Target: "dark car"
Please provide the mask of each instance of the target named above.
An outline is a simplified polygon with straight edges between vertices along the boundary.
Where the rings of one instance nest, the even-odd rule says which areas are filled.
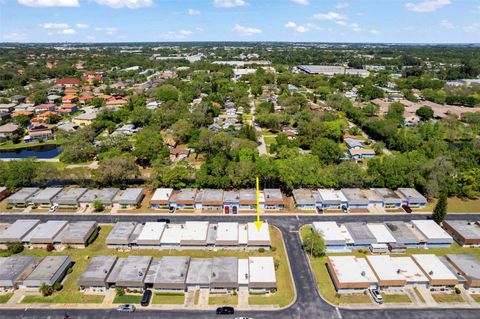
[[[402,207],[406,213],[412,213],[412,209],[406,204],[405,204],[403,205],[402,206]]]
[[[170,219],[168,218],[161,218],[157,219],[157,222],[163,222],[168,224],[170,223]]]
[[[173,213],[177,210],[175,209],[177,208],[170,206],[168,210],[169,213]]]
[[[141,306],[145,306],[144,307],[149,305],[152,294],[151,290],[145,290],[142,297],[141,302]]]
[[[225,307],[220,307],[216,309],[216,314],[219,315],[230,315],[234,314],[234,309],[233,307],[223,306]]]

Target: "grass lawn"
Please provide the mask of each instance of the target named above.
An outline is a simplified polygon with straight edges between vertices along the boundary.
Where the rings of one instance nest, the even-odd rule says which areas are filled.
[[[480,199],[470,200],[472,199],[466,199],[455,197],[450,197],[448,200],[447,212],[452,213],[480,213]],[[427,203],[426,207],[422,209],[414,209],[414,211],[425,212],[432,212],[434,208],[436,203],[436,199]]]
[[[116,304],[140,304],[142,297],[142,295],[138,294],[126,294],[122,296],[120,296],[117,294],[114,299],[113,303]]]
[[[199,290],[196,290],[194,296],[194,304],[197,305],[198,305],[199,302],[200,292]]]
[[[338,298],[338,304],[359,304],[372,303],[372,300],[369,295],[365,294],[359,294],[361,293],[357,294],[351,294],[339,295]]]
[[[23,141],[17,144],[14,144],[14,143],[10,141],[0,144],[0,149],[3,150],[15,150],[30,147],[40,146],[49,145],[60,145],[60,141],[56,140],[51,140],[40,143],[38,142],[33,142],[27,143],[23,142]]]
[[[480,294],[471,294],[471,296],[476,302],[480,302]]]
[[[3,304],[9,301],[10,298],[12,297],[13,293],[6,293],[8,294],[4,294],[0,295],[0,304]]]
[[[425,303],[425,300],[423,296],[418,289],[419,288],[414,287],[414,291],[418,298],[422,303]]]
[[[462,296],[458,294],[453,293],[451,294],[447,294],[435,293],[437,294],[432,294],[433,299],[437,302],[440,303],[452,303],[465,302]]]
[[[247,258],[250,256],[273,256],[278,265],[276,273],[278,291],[270,297],[263,299],[262,303],[267,302],[281,306],[287,305],[293,300],[294,294],[293,285],[289,270],[282,238],[280,231],[270,225],[270,232],[272,243],[272,247],[276,247],[276,251],[266,251],[260,254],[257,250],[249,251],[240,251],[227,249],[209,250],[155,250],[147,249],[143,250],[137,249],[131,251],[121,252],[114,249],[108,249],[105,243],[106,238],[113,227],[110,225],[102,225],[96,241],[84,249],[66,249],[60,252],[48,252],[44,249],[40,249],[24,250],[20,255],[33,255],[41,257],[49,255],[69,255],[75,263],[73,267],[73,272],[67,276],[63,283],[63,289],[50,296],[45,297],[41,296],[28,296],[22,300],[23,303],[60,303],[64,304],[75,303],[101,303],[105,296],[86,295],[79,291],[77,280],[87,266],[92,257],[100,255],[115,255],[119,257],[126,257],[134,255],[139,256],[151,256],[155,258],[160,258],[164,256],[189,256],[193,258],[211,258],[217,256],[234,256],[240,258]],[[252,297],[254,303],[256,297]]]
[[[238,303],[238,296],[234,295],[230,296],[210,296],[208,301],[209,305],[237,305]]]
[[[155,293],[151,302],[153,304],[184,304],[185,296],[184,294],[168,293]]]
[[[265,136],[264,139],[266,145],[276,144],[277,143],[276,141],[276,137],[274,136]]]
[[[405,294],[382,294],[382,296],[384,300],[385,303],[411,303],[411,300],[409,296]]]

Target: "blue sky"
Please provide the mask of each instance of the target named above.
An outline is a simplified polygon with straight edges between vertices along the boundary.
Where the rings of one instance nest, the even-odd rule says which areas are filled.
[[[117,42],[140,41],[291,41],[328,42],[465,43],[480,43],[480,0],[269,0],[0,0],[0,42]]]

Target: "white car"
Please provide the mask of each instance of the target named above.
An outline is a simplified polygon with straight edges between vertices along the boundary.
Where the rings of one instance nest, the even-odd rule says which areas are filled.
[[[50,213],[55,213],[57,210],[59,206],[58,203],[55,203],[50,207],[49,212]]]
[[[375,301],[376,302],[380,304],[383,304],[383,298],[379,291],[380,290],[374,289],[369,289],[370,293]]]

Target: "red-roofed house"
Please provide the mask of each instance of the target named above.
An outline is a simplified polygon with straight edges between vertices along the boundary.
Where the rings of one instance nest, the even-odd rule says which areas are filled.
[[[35,106],[35,113],[41,113],[47,111],[55,111],[56,107],[55,108],[55,104],[50,103],[48,104],[42,104]]]
[[[62,85],[66,87],[76,86],[81,84],[81,82],[79,79],[73,78],[61,78],[56,81],[56,84],[58,84]]]
[[[66,114],[70,114],[75,113],[78,109],[77,105],[75,104],[69,103],[71,104],[64,104],[60,106],[57,110],[58,112]]]
[[[62,98],[62,103],[74,103],[78,102],[78,97],[74,95],[67,95]]]

